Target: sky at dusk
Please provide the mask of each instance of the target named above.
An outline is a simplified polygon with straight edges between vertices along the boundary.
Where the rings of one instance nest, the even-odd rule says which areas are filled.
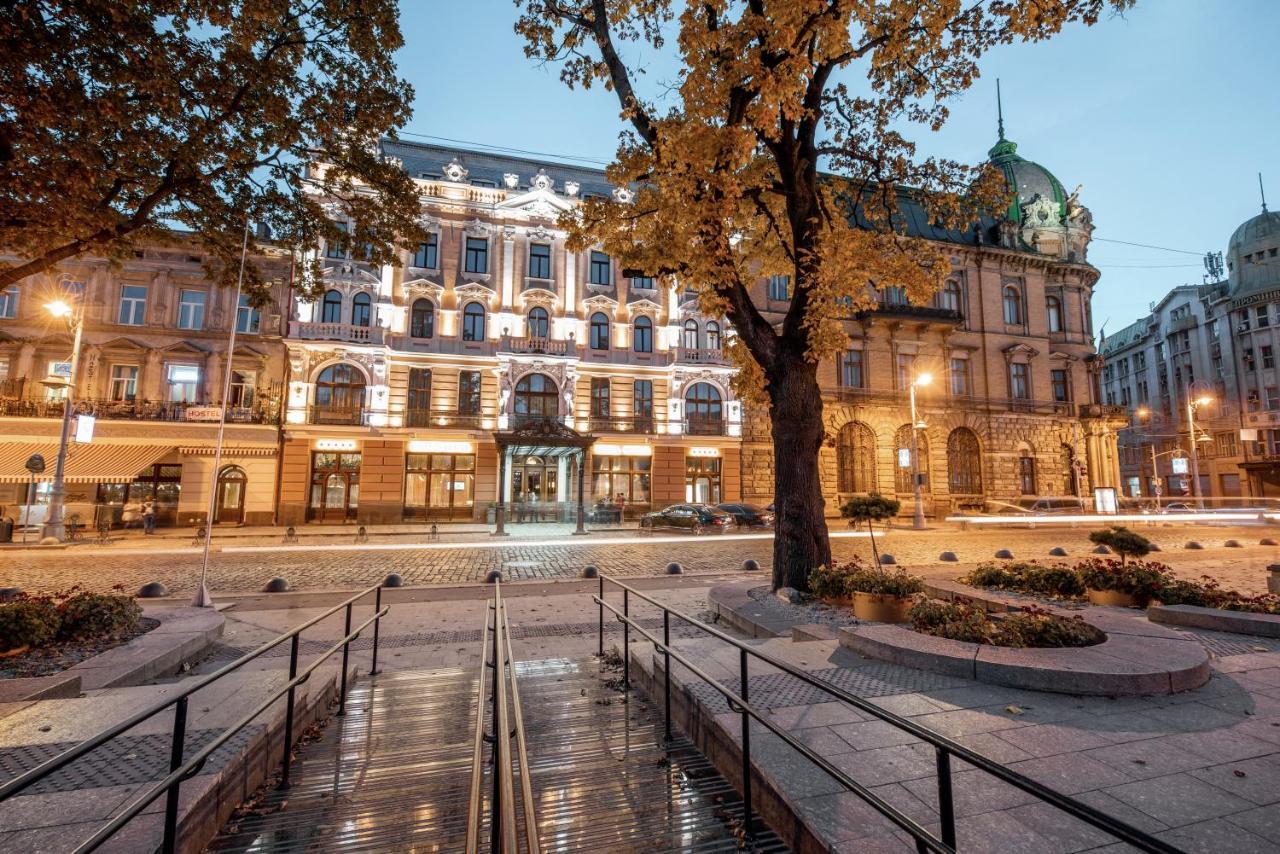
[[[1225,250],[1234,227],[1260,211],[1257,172],[1261,172],[1274,211],[1280,201],[1280,0],[1140,0],[1123,18],[1104,18],[1096,27],[1072,27],[1050,42],[999,48],[983,58],[981,80],[952,107],[952,118],[940,133],[910,129],[923,154],[980,162],[996,139],[995,78],[1002,79],[1007,137],[1018,143],[1020,154],[1049,168],[1067,189],[1083,184],[1080,199],[1092,211],[1096,228],[1089,258],[1103,272],[1093,299],[1095,324],[1112,332],[1139,318],[1173,285],[1202,281],[1202,253]],[[587,160],[583,165],[603,165],[613,153],[621,126],[615,96],[601,89],[569,91],[558,79],[558,69],[541,67],[523,56],[521,40],[511,32],[517,11],[511,0],[401,0],[405,46],[398,54],[401,72],[415,87],[416,104],[405,139],[443,138]],[[648,65],[647,88],[652,94],[673,77],[672,60],[643,49],[629,56]],[[1137,247],[1113,241],[1154,245],[1181,252]]]

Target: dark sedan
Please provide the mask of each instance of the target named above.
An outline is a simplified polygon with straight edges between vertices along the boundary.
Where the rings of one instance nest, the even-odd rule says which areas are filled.
[[[695,534],[726,531],[734,526],[734,516],[712,506],[701,504],[677,504],[644,515],[640,520],[640,528],[651,530],[663,528],[687,530]]]
[[[774,513],[770,510],[763,509],[756,505],[739,503],[726,503],[718,505],[716,508],[733,516],[736,525],[743,527],[772,527],[774,523]]]

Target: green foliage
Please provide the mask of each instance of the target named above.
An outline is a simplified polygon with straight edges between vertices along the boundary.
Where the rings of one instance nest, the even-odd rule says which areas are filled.
[[[1105,545],[1121,556],[1121,563],[1127,563],[1128,558],[1137,558],[1144,557],[1151,552],[1151,542],[1139,533],[1130,530],[1126,527],[1113,525],[1109,528],[1090,532],[1089,537],[1090,541],[1098,545]]]
[[[130,596],[80,592],[67,598],[57,606],[63,617],[57,639],[79,641],[92,639],[121,636],[135,630],[142,615],[142,608]]]
[[[1017,613],[1003,616],[994,616],[967,601],[947,602],[920,600],[911,607],[909,614],[914,630],[922,633],[967,642],[1019,648],[1028,647],[1047,648],[1080,647],[1101,643],[1105,638],[1104,634],[1078,617],[1065,618],[1036,607],[1028,607]]]
[[[23,597],[0,605],[0,652],[27,646],[40,646],[48,643],[56,636],[61,624],[61,614],[53,601],[46,597]]]
[[[1070,568],[1060,564],[1046,566],[1034,566],[1025,576],[1026,589],[1033,593],[1065,599],[1076,598],[1085,595],[1085,586],[1076,572]]]
[[[831,599],[849,596],[850,564],[836,565],[831,567],[821,566],[811,572],[808,577],[810,594],[820,599]]]
[[[1084,594],[1085,588],[1076,572],[1062,564],[1043,566],[1033,561],[1017,561],[998,564],[989,561],[976,567],[966,576],[960,579],[962,583],[977,587],[991,588],[1038,594],[1060,598],[1077,598]]]
[[[1103,591],[1108,590],[1132,595],[1141,602],[1157,599],[1173,579],[1167,566],[1157,562],[1141,562],[1128,563],[1111,559],[1094,558],[1076,565],[1075,569],[1086,588]]]
[[[912,575],[901,569],[892,572],[882,569],[868,568],[852,574],[850,580],[851,592],[856,592],[901,597],[909,597],[924,591],[924,578]]]
[[[898,500],[885,497],[877,493],[873,493],[869,495],[853,497],[841,507],[841,515],[850,520],[853,525],[891,519],[897,515],[901,506]]]
[[[1280,597],[1270,593],[1250,597],[1236,591],[1223,589],[1217,579],[1204,575],[1199,582],[1172,578],[1161,591],[1159,598],[1164,605],[1188,605],[1254,613],[1273,614],[1280,613]]]

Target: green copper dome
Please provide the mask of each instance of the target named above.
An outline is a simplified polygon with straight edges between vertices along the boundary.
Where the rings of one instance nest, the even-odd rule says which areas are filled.
[[[1056,217],[1043,223],[1025,223],[1029,225],[1059,225],[1065,222],[1067,214],[1066,202],[1068,197],[1062,185],[1050,171],[1041,165],[1023,158],[1017,152],[1017,144],[1004,138],[1002,126],[999,140],[989,151],[989,161],[1001,170],[1010,186],[1014,189],[1016,194],[1008,209],[1007,216],[1009,220],[1020,225],[1024,224],[1024,210],[1038,197],[1056,203]]]

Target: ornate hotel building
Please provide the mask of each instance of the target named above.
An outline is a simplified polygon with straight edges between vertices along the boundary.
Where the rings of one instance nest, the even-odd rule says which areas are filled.
[[[216,488],[215,519],[223,523],[270,524],[274,518],[280,414],[283,398],[285,316],[289,300],[289,257],[263,247],[260,262],[277,274],[273,305],[256,309],[207,277],[205,254],[179,233],[167,242],[150,245],[115,263],[92,257],[75,258],[0,291],[0,515],[34,524],[42,520],[58,452],[66,381],[74,375],[77,430],[68,450],[65,474],[68,519],[90,530],[102,521],[120,525],[128,507],[153,499],[160,525],[198,525],[207,515],[231,324],[236,324],[238,338],[232,361],[224,447]],[[49,312],[49,304],[64,302],[84,326],[78,360],[73,358],[74,324]],[[36,453],[45,460],[46,471],[33,477],[24,464]],[[37,499],[28,518],[26,509],[31,491]]]
[[[309,522],[487,519],[502,501],[510,518],[570,520],[577,503],[618,502],[628,515],[682,501],[772,501],[772,454],[765,414],[744,412],[729,383],[732,370],[720,347],[729,331],[723,319],[700,315],[696,301],[674,283],[627,276],[602,251],[567,252],[558,214],[592,194],[627,199],[628,189],[608,186],[601,171],[455,148],[386,141],[382,150],[419,182],[429,240],[404,255],[401,266],[375,267],[334,248],[318,247],[324,282],[316,302],[294,304],[287,333],[288,365],[278,522]],[[990,156],[1018,191],[1008,211],[962,232],[938,230],[908,196],[903,201],[913,231],[945,245],[955,271],[931,305],[914,306],[889,287],[877,307],[848,318],[849,349],[822,367],[830,441],[822,459],[830,514],[847,495],[873,491],[910,496],[909,385],[926,371],[936,380],[919,391],[921,466],[928,512],[937,513],[1030,495],[1087,495],[1092,488],[1120,484],[1115,430],[1125,424],[1122,408],[1100,405],[1089,303],[1098,272],[1086,262],[1091,216],[1045,168],[1022,159],[1003,134]],[[760,281],[757,304],[781,316],[789,296],[786,278]]]

